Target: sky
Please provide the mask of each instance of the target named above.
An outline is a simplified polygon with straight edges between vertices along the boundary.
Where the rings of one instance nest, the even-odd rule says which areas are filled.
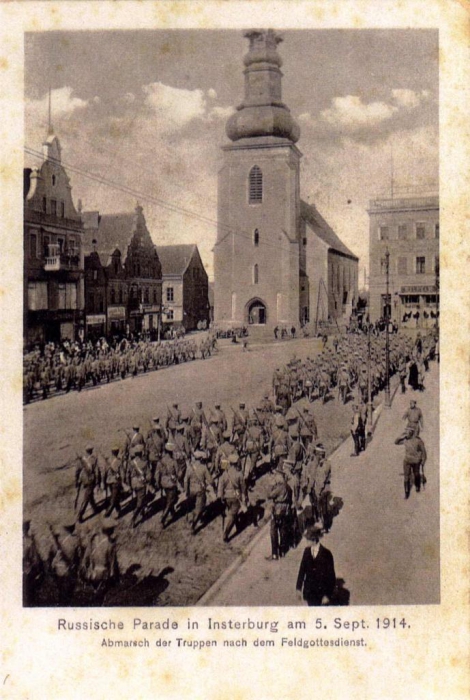
[[[210,278],[213,272],[213,249],[217,228],[217,173],[222,161],[221,146],[228,143],[224,123],[243,98],[243,57],[249,45],[240,31],[174,30],[28,33],[25,37],[25,147],[39,152],[48,126],[48,94],[51,89],[52,123],[62,146],[62,159],[70,177],[74,201],[82,200],[83,209],[110,213],[134,209],[137,199],[144,208],[148,226],[156,246],[174,243],[197,243]],[[315,205],[352,251],[360,257],[360,284],[368,264],[368,200],[391,193],[392,162],[396,194],[437,189],[438,173],[438,32],[434,30],[396,30],[284,30],[279,52],[283,60],[283,99],[301,127],[301,197]],[[38,167],[40,160],[25,152],[25,167]]]

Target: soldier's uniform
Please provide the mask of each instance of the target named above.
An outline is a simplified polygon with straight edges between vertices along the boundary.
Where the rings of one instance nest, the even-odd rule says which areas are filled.
[[[146,444],[147,459],[148,459],[150,471],[150,481],[153,486],[155,486],[155,475],[158,463],[162,456],[166,441],[164,432],[162,427],[159,423],[159,418],[155,417],[153,420],[153,426],[147,435]]]
[[[215,462],[215,469],[216,475],[223,471],[227,469],[229,465],[229,455],[235,452],[235,446],[229,441],[231,436],[231,432],[227,429],[223,434],[224,441],[218,448],[216,453]]]
[[[176,430],[176,425],[181,422],[181,413],[177,403],[174,403],[171,408],[168,409],[166,424],[166,430],[170,432],[173,437]]]
[[[86,576],[89,583],[93,586],[96,605],[102,605],[105,597],[111,587],[115,585],[119,582],[120,574],[117,556],[116,543],[113,535],[115,527],[113,522],[105,523],[102,524],[101,533],[94,534],[90,542],[89,550],[87,554]]]
[[[120,513],[120,501],[122,490],[122,481],[123,465],[122,460],[119,455],[119,449],[117,446],[112,449],[112,457],[108,465],[108,466],[105,478],[106,487],[110,489],[109,504],[106,513],[106,518],[111,515],[113,510],[116,510],[119,517]]]
[[[58,590],[59,600],[59,605],[70,605],[77,581],[77,574],[80,561],[80,545],[78,537],[74,533],[74,524],[61,527],[56,527],[51,530],[54,542],[54,551],[51,562],[51,570]]]
[[[162,488],[165,499],[165,505],[161,520],[163,527],[166,527],[166,520],[169,515],[174,518],[176,514],[175,507],[178,500],[178,473],[176,463],[172,456],[175,447],[173,443],[167,443],[165,446],[165,453],[159,463],[157,472],[158,476],[157,481],[157,488]]]
[[[240,470],[235,467],[239,462],[239,455],[235,452],[229,455],[229,466],[221,475],[219,480],[217,496],[225,505],[227,518],[223,535],[223,541],[227,543],[231,530],[236,523],[242,502],[247,505],[247,497],[244,478]]]
[[[143,446],[139,444],[132,448],[133,455],[130,462],[130,484],[135,497],[135,505],[132,519],[131,521],[132,527],[136,527],[139,515],[142,521],[144,519],[145,503],[147,479],[147,466],[145,462],[142,458]]]
[[[93,454],[93,447],[89,444],[86,449],[86,454],[79,459],[75,475],[75,481],[76,487],[79,491],[80,500],[77,499],[78,518],[78,522],[83,522],[83,517],[89,504],[93,509],[95,514],[97,509],[94,497],[94,491],[97,481],[97,460]]]
[[[207,500],[207,489],[210,489],[215,500],[214,484],[213,479],[205,463],[207,456],[203,451],[196,451],[194,455],[194,460],[191,460],[186,471],[184,483],[184,491],[188,499],[194,503],[194,510],[191,525],[194,534],[198,523],[202,516]]]
[[[140,426],[134,424],[133,429],[133,434],[127,436],[126,442],[124,450],[126,466],[124,477],[125,482],[129,485],[130,483],[130,461],[132,454],[136,447],[142,447],[142,452],[144,451],[145,445],[145,441],[143,436],[140,432]]]
[[[32,534],[30,526],[30,521],[26,521],[23,526],[23,606],[31,606],[36,602],[38,589],[44,572],[43,562],[40,556],[34,535]]]
[[[292,493],[287,483],[286,477],[281,467],[278,467],[274,475],[274,480],[268,495],[268,499],[273,501],[270,532],[271,538],[271,547],[272,553],[269,559],[276,560],[285,555],[287,550],[289,537],[288,526],[289,513],[292,502]]]

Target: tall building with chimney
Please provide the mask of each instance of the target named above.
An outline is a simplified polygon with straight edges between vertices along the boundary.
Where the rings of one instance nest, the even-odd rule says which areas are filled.
[[[51,126],[43,146],[43,162],[39,168],[24,169],[24,338],[27,345],[38,342],[71,340],[83,335],[84,319],[84,263],[82,241],[83,230],[80,212],[76,209],[72,198],[70,180],[61,162],[61,145]]]
[[[227,122],[226,132],[231,143],[223,146],[224,162],[219,173],[218,192],[218,235],[214,250],[214,319],[216,324],[231,326],[247,325],[260,326],[293,325],[341,317],[349,311],[357,298],[357,258],[341,241],[314,206],[302,201],[300,195],[300,160],[302,155],[296,144],[300,137],[300,128],[282,100],[282,60],[278,52],[278,44],[283,40],[274,30],[249,30],[244,35],[249,41],[249,49],[244,59],[245,93],[243,101]]]

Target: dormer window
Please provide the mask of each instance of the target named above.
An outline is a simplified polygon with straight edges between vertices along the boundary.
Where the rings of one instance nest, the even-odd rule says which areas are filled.
[[[261,203],[263,198],[263,178],[261,169],[257,166],[254,166],[251,170],[249,174],[249,203]]]

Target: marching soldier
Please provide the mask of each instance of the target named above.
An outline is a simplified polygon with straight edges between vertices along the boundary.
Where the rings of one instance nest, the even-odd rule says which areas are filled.
[[[119,518],[120,512],[120,502],[122,490],[122,482],[123,464],[119,454],[120,451],[118,446],[112,447],[112,456],[110,461],[109,461],[105,479],[106,488],[110,489],[109,504],[106,513],[106,517],[109,517],[115,509]]]
[[[232,434],[230,430],[226,429],[223,434],[223,440],[222,444],[218,448],[216,453],[215,462],[215,475],[217,475],[221,472],[227,469],[229,465],[229,456],[236,451],[234,445],[230,441],[231,436]]]
[[[34,605],[37,599],[37,590],[40,584],[44,574],[44,564],[39,552],[34,534],[31,528],[31,521],[28,520],[23,523],[23,602],[24,606],[29,606]]]
[[[211,412],[222,432],[227,431],[227,419],[225,413],[221,407],[221,403],[216,403],[213,411]]]
[[[139,445],[145,448],[145,441],[143,436],[140,432],[140,427],[136,422],[132,428],[133,432],[130,435],[127,433],[126,441],[124,451],[126,466],[125,472],[124,479],[127,485],[131,484],[130,483],[130,472],[129,474],[130,466],[130,461],[133,455],[133,451],[135,447]]]
[[[171,435],[172,438],[176,430],[176,425],[181,422],[181,413],[179,408],[178,403],[173,403],[172,407],[168,409],[167,417],[166,422],[166,429]]]
[[[158,466],[158,471],[157,488],[162,489],[165,500],[164,510],[162,515],[161,522],[164,529],[167,525],[167,519],[169,516],[173,519],[176,515],[175,506],[178,500],[178,472],[176,463],[173,458],[173,454],[175,447],[174,443],[168,442],[165,446],[165,452]]]
[[[75,506],[78,510],[78,523],[83,522],[83,517],[89,504],[96,515],[97,508],[94,496],[94,492],[97,481],[97,460],[93,453],[93,445],[89,444],[86,447],[86,454],[79,458],[75,475],[75,483],[77,491]]]
[[[194,510],[191,522],[192,535],[196,533],[196,529],[199,522],[202,518],[207,501],[207,489],[211,493],[213,500],[216,500],[216,496],[213,479],[207,467],[207,463],[208,457],[207,453],[201,450],[197,450],[194,454],[194,459],[189,462],[186,471],[184,482],[184,491],[187,497],[194,505]]]
[[[315,480],[313,493],[315,502],[315,509],[324,527],[324,511],[322,497],[323,493],[330,482],[331,474],[331,464],[326,458],[326,451],[323,445],[320,443],[315,446],[315,453],[317,456],[317,463],[315,473]]]
[[[120,574],[117,556],[116,543],[114,534],[116,525],[112,520],[107,521],[103,521],[100,533],[96,533],[92,536],[86,558],[86,578],[94,589],[95,603],[102,606],[106,595],[112,587],[119,582]]]
[[[58,601],[60,606],[70,605],[77,581],[77,576],[80,560],[80,545],[78,537],[75,534],[75,524],[71,523],[63,526],[55,526],[50,528],[51,533],[54,543],[54,548],[51,555],[51,561],[50,568],[58,590]]]
[[[287,481],[283,466],[280,463],[276,468],[274,475],[274,480],[267,498],[272,501],[271,522],[270,530],[271,540],[271,556],[266,557],[267,560],[277,560],[286,554],[288,546],[289,535],[288,530],[288,519],[292,501],[292,493]]]
[[[146,444],[146,455],[149,463],[150,475],[150,482],[155,489],[155,478],[157,466],[163,454],[164,446],[166,442],[163,428],[160,424],[160,418],[157,416],[153,418],[153,426],[147,435]]]
[[[139,515],[143,523],[145,512],[146,486],[147,484],[147,466],[142,458],[143,452],[143,444],[137,444],[132,449],[132,456],[130,464],[130,483],[135,499],[135,503],[133,515],[131,522],[132,527],[136,528]]]
[[[219,480],[217,496],[225,506],[227,519],[223,532],[223,541],[228,542],[230,533],[234,525],[237,525],[237,517],[242,505],[248,507],[248,499],[245,486],[245,482],[241,473],[239,455],[234,451],[228,458],[229,464],[228,468],[222,473]]]
[[[178,482],[183,483],[186,466],[186,461],[190,455],[190,447],[189,442],[184,433],[185,427],[184,423],[180,422],[176,426],[173,442],[175,448],[173,452],[173,458],[176,462],[178,474]]]

